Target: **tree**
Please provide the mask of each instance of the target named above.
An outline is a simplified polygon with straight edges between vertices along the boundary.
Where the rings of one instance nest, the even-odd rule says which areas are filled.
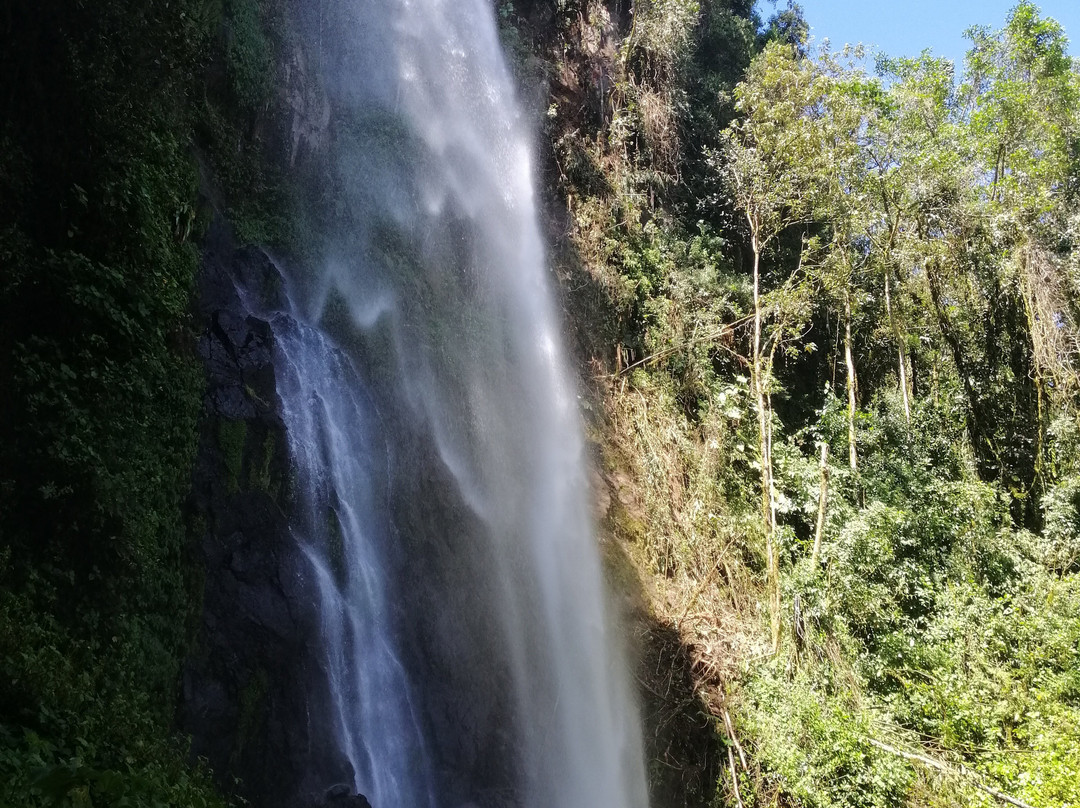
[[[830,228],[831,236],[819,277],[826,294],[838,302],[844,325],[844,352],[846,375],[848,441],[848,462],[852,473],[859,468],[856,435],[857,381],[852,332],[853,312],[857,295],[856,276],[865,272],[871,256],[869,234],[873,228],[873,211],[869,196],[866,155],[867,120],[871,106],[869,102],[880,95],[880,87],[849,64],[845,66],[826,49],[819,57],[819,69],[830,78],[828,95],[826,101],[829,125],[823,129],[823,155],[827,158],[826,169],[819,178],[820,200],[816,215]],[[845,51],[844,56],[861,56],[861,52]]]
[[[973,27],[968,33],[974,46],[969,55],[964,92],[969,119],[971,149],[986,173],[977,195],[989,212],[1001,265],[1002,283],[1022,322],[1023,343],[1013,375],[1027,394],[1024,401],[1034,402],[1035,458],[1029,473],[1020,479],[1025,491],[1042,489],[1049,388],[1069,398],[1076,389],[1075,360],[1062,343],[1066,334],[1077,334],[1077,323],[1065,304],[1071,290],[1062,255],[1073,250],[1061,244],[1075,210],[1076,169],[1080,143],[1080,76],[1073,68],[1063,30],[1053,19],[1040,18],[1037,7],[1024,1],[1013,10],[1002,32]]]
[[[830,98],[834,90],[832,80],[789,44],[774,41],[752,62],[746,80],[736,88],[737,109],[741,117],[730,125],[725,135],[723,167],[729,179],[736,207],[745,224],[751,253],[753,310],[749,349],[750,379],[758,423],[762,518],[765,535],[770,619],[774,649],[779,643],[780,627],[779,559],[777,549],[777,505],[772,452],[774,417],[771,399],[774,384],[773,367],[776,351],[794,334],[798,333],[809,312],[809,287],[801,267],[805,241],[800,234],[794,271],[777,263],[768,274],[776,293],[767,295],[765,259],[775,257],[781,238],[813,222],[820,199],[819,181],[828,165],[827,147],[833,140]]]
[[[922,195],[934,196],[938,185],[931,179],[945,172],[955,176],[955,152],[948,148],[949,108],[954,93],[952,63],[925,53],[916,58],[878,59],[878,72],[892,79],[888,91],[879,93],[871,102],[866,147],[866,199],[872,210],[868,236],[871,242],[874,273],[880,282],[888,328],[894,342],[899,392],[906,421],[910,427],[913,394],[912,361],[907,351],[908,329],[902,318],[900,301],[910,295],[906,289],[914,282],[912,270],[922,263],[915,236],[917,215]]]
[[[978,27],[967,32],[973,42],[961,85],[956,89],[947,64],[929,57],[885,61],[881,68],[893,77],[880,155],[883,204],[889,208],[898,232],[883,259],[895,254],[916,271],[918,285],[958,375],[966,406],[966,424],[981,478],[987,481],[1002,481],[1013,496],[1013,519],[1030,527],[1038,526],[1037,499],[1042,488],[1046,399],[1045,377],[1061,353],[1058,341],[1071,327],[1061,309],[1063,277],[1054,262],[1069,213],[1068,191],[1077,138],[1077,77],[1066,54],[1064,36],[1056,22],[1040,19],[1034,5],[1024,2],[1016,8],[1001,32]]]

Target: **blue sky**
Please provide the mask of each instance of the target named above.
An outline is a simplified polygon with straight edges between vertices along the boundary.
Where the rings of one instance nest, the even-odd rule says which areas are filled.
[[[839,49],[846,43],[872,45],[893,56],[916,55],[928,46],[936,54],[958,62],[962,60],[968,44],[961,34],[972,24],[983,24],[1001,28],[1010,10],[1017,4],[1015,0],[798,0],[803,7],[815,41],[828,37],[834,49]],[[1035,0],[1045,16],[1052,17],[1061,23],[1070,40],[1070,53],[1080,58],[1080,0]],[[775,7],[767,0],[758,0],[759,13],[766,19],[778,8],[786,7],[786,0],[780,0]]]

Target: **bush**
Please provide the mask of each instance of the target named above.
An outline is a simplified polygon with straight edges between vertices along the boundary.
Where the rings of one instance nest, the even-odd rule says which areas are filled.
[[[792,675],[785,674],[779,661],[761,670],[748,682],[741,711],[746,720],[746,730],[754,740],[756,756],[764,770],[761,792],[779,790],[799,800],[800,804],[822,808],[892,808],[903,803],[914,774],[905,762],[870,745],[868,740],[876,735],[872,716],[861,708],[838,682],[831,682],[828,668],[801,668]],[[772,804],[765,793],[755,804]]]

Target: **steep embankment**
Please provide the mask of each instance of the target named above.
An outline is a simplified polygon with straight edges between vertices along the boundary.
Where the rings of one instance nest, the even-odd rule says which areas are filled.
[[[553,270],[560,282],[565,318],[577,356],[594,463],[594,494],[612,589],[626,621],[643,708],[651,786],[655,805],[710,805],[724,799],[726,686],[735,679],[740,661],[764,651],[754,606],[757,594],[745,550],[734,550],[755,513],[739,468],[730,465],[730,443],[747,440],[730,419],[705,407],[716,375],[738,375],[738,361],[713,363],[717,344],[734,345],[723,324],[737,319],[743,290],[716,271],[730,266],[732,248],[716,227],[726,216],[714,203],[703,156],[731,115],[730,95],[757,46],[757,21],[746,4],[563,3],[557,9],[526,3],[500,5],[504,38],[537,119],[540,168]],[[732,380],[728,412],[745,395]]]

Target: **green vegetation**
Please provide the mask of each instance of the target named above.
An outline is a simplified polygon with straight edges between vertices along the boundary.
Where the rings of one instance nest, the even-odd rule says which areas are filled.
[[[671,691],[672,674],[646,652],[645,691],[670,696],[649,718],[658,739],[684,713],[711,722],[722,749],[710,795],[692,785],[703,762],[665,758],[665,743],[655,744],[654,790],[664,804],[859,806],[993,804],[1005,794],[1037,808],[1080,804],[1078,637],[1080,627],[1077,337],[1080,333],[1077,170],[1080,151],[1080,71],[1066,55],[1064,33],[1028,2],[1016,7],[1001,30],[972,29],[972,50],[962,70],[930,57],[879,59],[870,74],[860,53],[809,49],[799,7],[790,5],[765,24],[738,2],[640,1],[622,27],[600,3],[562,3],[555,43],[532,31],[534,50],[549,54],[549,75],[611,78],[595,112],[557,83],[547,115],[553,203],[568,209],[569,238],[556,257],[585,375],[595,383],[589,411],[612,499],[603,525],[633,557],[648,606],[643,621],[678,635],[694,678],[688,695]],[[531,30],[522,15],[512,41],[517,51]]]
[[[552,87],[544,108],[544,187],[551,221],[567,231],[553,255],[584,376],[593,383],[586,404],[611,498],[604,520],[621,585],[642,590],[639,619],[652,639],[641,674],[650,701],[651,771],[658,805],[820,806],[989,805],[1005,794],[1037,808],[1080,805],[1080,261],[1080,77],[1057,26],[1024,1],[999,30],[971,30],[972,50],[962,70],[928,56],[880,59],[870,73],[854,55],[811,50],[797,4],[761,21],[748,0],[638,0],[633,3],[503,1],[496,10],[520,79]],[[171,729],[179,669],[199,599],[181,506],[190,483],[200,389],[189,309],[199,241],[213,194],[241,238],[297,251],[330,202],[307,177],[285,179],[290,140],[278,114],[288,40],[282,1],[179,0],[163,3],[14,0],[0,57],[0,616],[0,805],[223,805]],[[233,489],[270,487],[273,449],[242,422],[220,423],[216,434]],[[256,734],[267,682],[257,673],[240,696],[242,735]],[[338,133],[393,147],[402,134],[377,120]],[[301,192],[312,197],[295,220],[282,214]]]
[[[1073,308],[1080,279],[1070,235],[1078,212],[1069,186],[1080,136],[1079,76],[1066,56],[1062,32],[1022,3],[1001,32],[974,30],[965,74],[954,87],[947,66],[926,57],[878,62],[888,86],[822,52],[813,63],[783,45],[768,45],[737,94],[743,114],[728,162],[736,188],[755,180],[743,160],[775,160],[777,129],[826,161],[816,180],[799,187],[791,177],[816,169],[808,155],[765,167],[765,187],[789,197],[776,208],[804,219],[782,223],[800,231],[796,269],[815,290],[815,311],[796,302],[794,318],[805,346],[831,317],[842,331],[848,396],[843,430],[826,402],[817,421],[805,424],[815,439],[848,451],[847,479],[829,505],[819,570],[800,546],[800,519],[792,517],[787,581],[767,581],[775,626],[781,598],[794,602],[784,665],[800,667],[793,700],[781,706],[761,700],[761,684],[780,674],[778,655],[748,687],[751,721],[808,707],[838,719],[820,724],[824,736],[781,745],[764,737],[761,762],[811,804],[893,804],[908,788],[922,803],[941,799],[915,783],[909,761],[872,743],[919,750],[978,772],[990,785],[1035,805],[1075,804],[1080,792],[1062,772],[1075,768],[1080,750],[1076,735],[1076,571],[1045,547],[1069,532],[1042,528],[1062,501],[1048,492],[1072,485],[1070,473],[1050,469],[1050,454],[1075,462],[1049,435],[1050,418],[1075,429],[1074,356],[1060,345],[1078,331]],[[836,760],[816,761],[822,743],[856,744],[867,763],[835,771]],[[769,496],[777,509],[784,498],[813,503],[813,493],[792,479]],[[858,339],[880,355],[893,351],[893,361],[859,354]],[[839,689],[833,680],[846,664],[852,679]],[[794,110],[797,122],[777,121],[777,109]],[[831,642],[842,650],[839,664],[825,653]],[[930,378],[919,395],[909,380]],[[802,83],[785,77],[793,69],[807,77]],[[776,310],[790,306],[787,289]],[[805,371],[793,360],[792,378]]]
[[[181,0],[168,3],[15,2],[5,12],[6,42],[0,50],[0,401],[0,804],[16,806],[222,805],[205,772],[190,769],[184,742],[172,734],[180,665],[200,600],[198,573],[189,559],[182,504],[190,488],[203,375],[194,359],[190,299],[207,212],[200,200],[200,160],[211,160],[229,198],[237,197],[245,181],[261,187],[270,169],[254,168],[259,116],[265,112],[273,81],[270,27],[257,3]],[[225,147],[199,133],[230,132],[235,159],[224,157]]]
[[[202,95],[192,108],[193,141],[205,159],[216,190],[224,196],[219,202],[241,242],[295,248],[296,238],[289,214],[291,186],[285,179],[285,152],[287,136],[277,107],[282,77],[281,62],[286,43],[284,0],[203,0],[217,15],[216,35],[210,46],[212,55],[202,76]]]

